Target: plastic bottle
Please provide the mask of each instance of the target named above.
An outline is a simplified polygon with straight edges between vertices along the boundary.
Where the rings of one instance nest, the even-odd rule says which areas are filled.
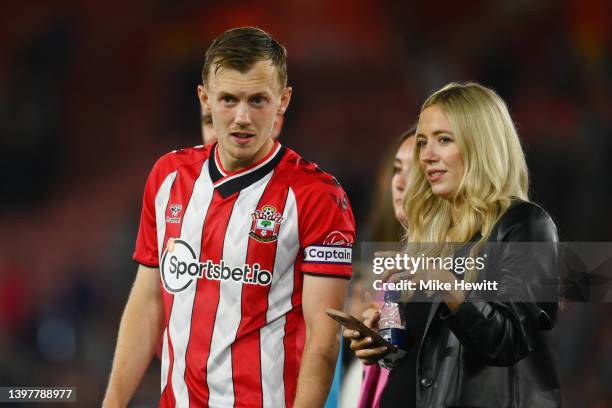
[[[403,311],[398,302],[401,296],[401,292],[397,291],[387,291],[384,295],[384,302],[378,324],[379,334],[387,341],[401,349],[406,349],[407,345],[407,333]]]

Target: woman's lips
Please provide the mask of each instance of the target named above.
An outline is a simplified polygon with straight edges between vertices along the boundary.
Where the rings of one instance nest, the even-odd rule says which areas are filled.
[[[435,170],[431,170],[427,171],[427,176],[429,181],[431,182],[435,182],[440,181],[446,172],[446,170],[442,170],[436,169]]]

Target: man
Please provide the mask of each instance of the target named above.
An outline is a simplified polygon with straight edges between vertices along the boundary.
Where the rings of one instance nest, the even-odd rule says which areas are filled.
[[[351,273],[351,246],[354,239],[354,220],[346,196],[334,178],[271,139],[276,117],[285,113],[293,91],[287,85],[286,50],[266,33],[256,28],[240,28],[227,31],[215,40],[206,53],[200,101],[211,117],[219,143],[168,153],[156,163],[147,181],[134,259],[141,264],[121,322],[113,367],[104,403],[105,407],[126,406],[151,360],[160,338],[163,342],[161,373],[161,407],[321,407],[327,395],[338,351],[337,324],[324,313],[326,308],[341,308]]]
[[[205,145],[217,142],[218,138],[212,122],[212,115],[206,112],[205,108],[200,102],[201,124],[201,131],[203,143]],[[278,114],[271,135],[273,139],[277,139],[282,129],[284,118],[284,114]],[[202,96],[205,91],[203,85],[197,85],[197,91],[199,99],[202,99]]]

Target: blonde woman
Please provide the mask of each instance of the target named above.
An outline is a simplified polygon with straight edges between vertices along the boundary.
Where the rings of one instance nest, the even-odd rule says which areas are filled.
[[[557,311],[557,302],[544,302],[544,294],[557,279],[555,244],[558,240],[556,227],[547,213],[528,199],[528,173],[519,139],[505,103],[494,91],[475,83],[451,83],[431,95],[424,103],[420,113],[414,155],[415,165],[409,179],[405,202],[409,228],[408,241],[412,243],[470,243],[470,254],[474,255],[490,244],[500,249],[484,270],[471,269],[463,275],[443,269],[428,274],[426,278],[449,284],[451,289],[439,291],[426,318],[416,325],[422,332],[412,334],[417,357],[409,361],[403,361],[391,372],[380,407],[533,407],[544,408],[560,406],[560,392],[552,341],[552,333]],[[496,295],[486,299],[473,297],[471,293],[456,289],[455,281],[477,282],[485,278],[498,283]],[[385,349],[368,347],[368,339],[353,338],[351,346],[365,363],[384,357]],[[537,243],[548,250],[528,251],[516,243]],[[418,273],[408,276],[415,280],[425,279]]]

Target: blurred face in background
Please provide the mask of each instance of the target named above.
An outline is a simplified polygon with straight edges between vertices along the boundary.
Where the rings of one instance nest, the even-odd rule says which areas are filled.
[[[212,115],[205,112],[201,108],[201,128],[203,143],[204,145],[211,144],[217,141],[217,137],[216,133],[212,124]]]
[[[263,158],[271,150],[273,143],[272,132],[278,115],[284,114],[290,100],[291,88],[280,89],[276,68],[267,60],[257,62],[245,73],[223,67],[211,71],[207,87],[201,87],[200,99],[205,113],[211,113],[213,127],[218,139],[221,163],[227,171],[234,171],[245,167]]]
[[[393,173],[391,181],[391,188],[395,218],[405,227],[407,219],[404,207],[404,200],[408,177],[412,166],[412,158],[415,142],[415,136],[410,136],[403,141],[395,155],[393,167]]]
[[[423,110],[420,115],[416,137],[416,144],[418,148],[420,165],[431,186],[433,194],[448,200],[452,199],[456,193],[464,173],[464,162],[447,117],[439,106],[433,105]]]

